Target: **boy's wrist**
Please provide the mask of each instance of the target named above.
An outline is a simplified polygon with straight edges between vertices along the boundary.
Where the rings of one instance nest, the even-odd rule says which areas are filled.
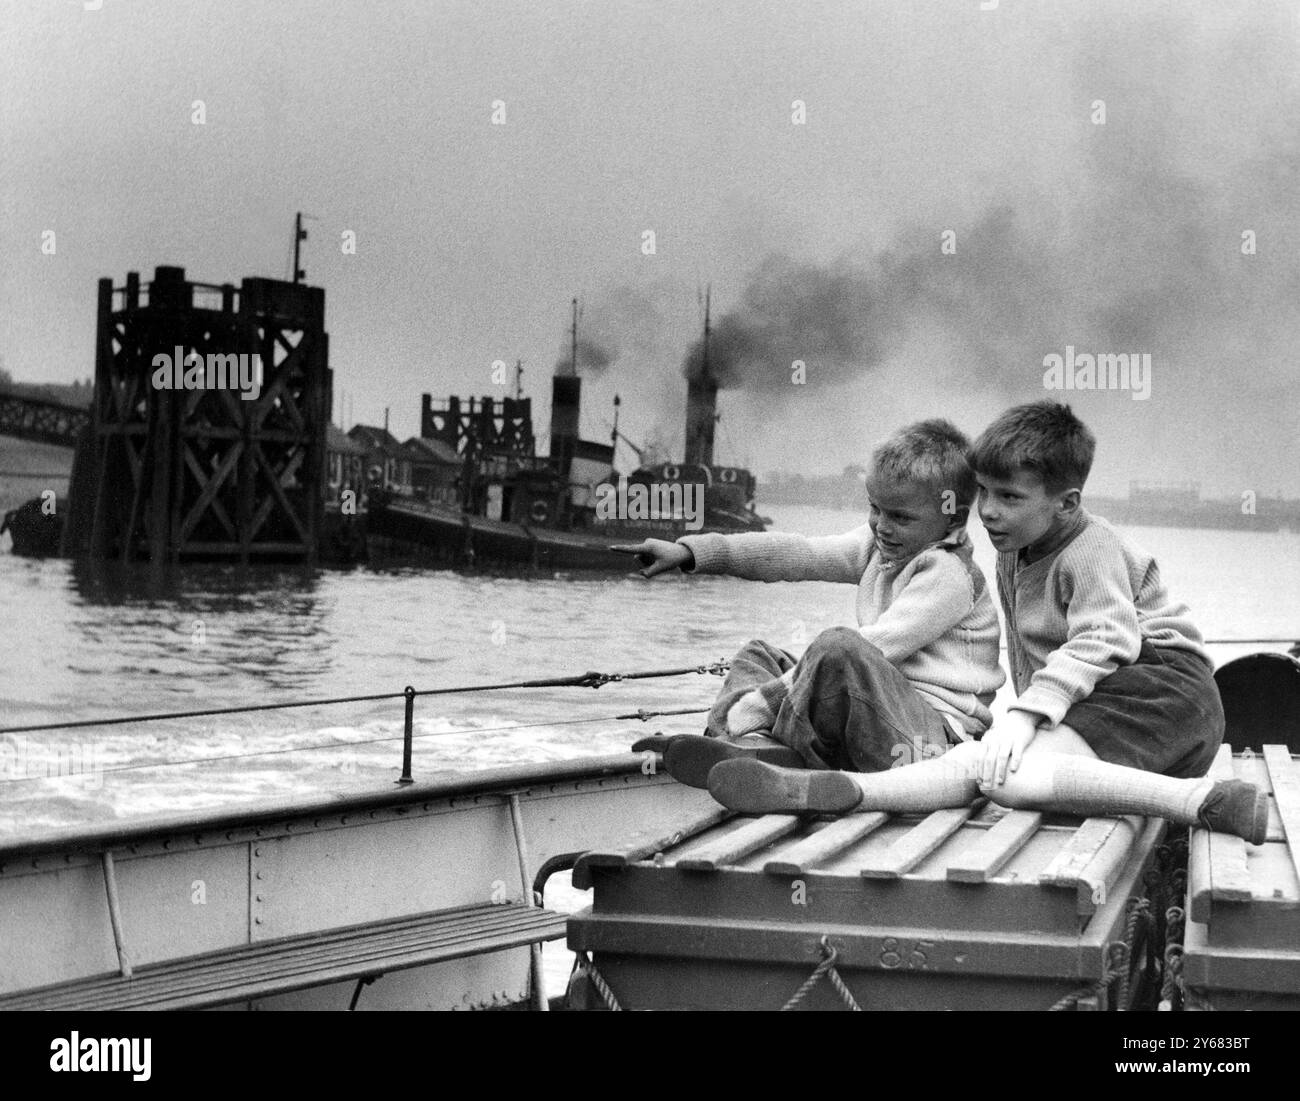
[[[1055,725],[1062,721],[1073,701],[1066,697],[1041,684],[1032,684],[1016,701],[1009,705],[1009,708],[1040,716],[1047,725]]]

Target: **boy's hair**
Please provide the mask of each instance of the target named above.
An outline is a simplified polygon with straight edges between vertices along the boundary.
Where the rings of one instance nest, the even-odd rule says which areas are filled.
[[[1094,434],[1073,413],[1068,405],[1047,399],[1014,407],[999,415],[979,436],[971,449],[970,462],[977,473],[1004,479],[1013,477],[1018,468],[1027,469],[1040,478],[1047,493],[1055,494],[1071,488],[1082,488],[1090,472],[1096,445]]]
[[[931,488],[938,494],[951,489],[958,505],[967,508],[973,503],[977,490],[975,475],[968,461],[969,441],[963,433],[947,420],[931,419],[903,427],[873,452],[871,477],[899,481],[918,482]]]

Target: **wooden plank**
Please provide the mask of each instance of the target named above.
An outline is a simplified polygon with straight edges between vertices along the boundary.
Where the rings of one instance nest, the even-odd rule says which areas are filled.
[[[799,875],[818,863],[842,851],[868,835],[890,818],[884,811],[846,815],[792,844],[779,855],[765,864],[764,872],[775,875]]]
[[[1080,874],[1077,883],[1077,913],[1081,916],[1091,915],[1107,903],[1110,890],[1127,862],[1134,845],[1141,836],[1148,819],[1133,814],[1119,819],[1130,827],[1132,832],[1119,828],[1112,832]],[[1162,835],[1166,827],[1162,821],[1161,826]]]
[[[1116,817],[1091,817],[1084,821],[1065,845],[1038,877],[1038,883],[1063,886],[1076,886],[1081,880],[1089,864],[1093,862],[1111,836],[1125,824],[1123,819]]]
[[[981,800],[966,807],[947,809],[932,813],[887,849],[873,856],[859,871],[862,876],[868,878],[895,879],[911,871],[984,806]]]
[[[1197,828],[1191,831],[1189,845],[1188,876],[1188,895],[1189,901],[1188,914],[1192,922],[1205,923],[1210,919],[1212,907],[1212,887],[1209,848],[1209,831]]]
[[[590,867],[623,867],[654,856],[732,817],[732,812],[720,806],[715,806],[706,811],[685,819],[668,833],[643,830],[630,836],[626,842],[614,849],[590,851],[579,858],[573,870],[572,881],[575,888],[584,890],[592,887]]]
[[[1232,747],[1224,742],[1219,748],[1209,774],[1214,780],[1229,780],[1235,778],[1235,771],[1233,767]]]
[[[1235,836],[1213,832],[1196,825],[1191,831],[1188,876],[1189,917],[1195,922],[1206,923],[1210,921],[1214,901],[1249,902],[1252,897],[1244,840]],[[1226,744],[1220,747],[1209,773],[1215,781],[1235,778],[1231,747]]]
[[[1028,840],[1037,831],[1043,816],[1038,812],[1013,810],[984,832],[982,837],[948,864],[947,879],[956,882],[984,883],[994,876]]]
[[[1207,852],[1211,899],[1236,902],[1250,901],[1252,896],[1244,840],[1233,835],[1209,831],[1196,827],[1207,836]],[[1231,745],[1223,744],[1219,748],[1209,774],[1215,781],[1235,779]]]
[[[1288,746],[1265,745],[1262,750],[1273,791],[1273,795],[1288,847],[1288,854],[1300,880],[1300,768],[1293,760]]]
[[[712,871],[735,863],[773,841],[798,829],[804,820],[796,815],[769,814],[754,819],[726,835],[703,843],[686,857],[676,860],[669,859],[665,863],[683,870],[696,871]]]
[[[567,928],[566,914],[514,903],[479,905],[250,944],[138,968],[130,979],[112,973],[0,997],[0,1010],[70,1009],[97,1010],[202,1008],[517,947],[562,938]]]
[[[1217,832],[1202,831],[1208,834],[1210,874],[1213,899],[1217,901],[1249,902],[1252,897],[1250,877],[1247,865],[1246,843],[1241,837]]]

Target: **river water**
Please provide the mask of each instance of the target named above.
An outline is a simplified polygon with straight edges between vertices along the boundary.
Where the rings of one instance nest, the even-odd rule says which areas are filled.
[[[730,656],[747,638],[764,638],[797,653],[824,627],[852,623],[854,591],[848,586],[813,583],[763,585],[729,578],[672,575],[648,582],[636,575],[527,578],[471,576],[451,572],[188,567],[167,581],[152,580],[146,567],[92,571],[62,560],[31,560],[0,553],[0,725],[9,726],[310,699],[561,677],[588,671],[621,672],[695,665]],[[263,800],[271,796],[363,788],[399,775],[403,704],[399,700],[0,737],[0,836],[92,820]],[[700,716],[673,717],[646,724],[613,718],[639,709],[707,708],[719,684],[717,677],[694,675],[602,687],[533,689],[417,699],[415,776],[621,751],[643,733],[698,731]],[[1128,534],[1157,557],[1169,589],[1189,604],[1207,639],[1300,638],[1300,534],[1131,528]],[[772,507],[775,529],[826,535],[856,526],[858,516],[821,509]],[[1217,645],[1211,650],[1219,663],[1255,650],[1284,651],[1283,645]],[[976,558],[992,579],[994,551],[975,523]],[[547,971],[565,966],[557,953]]]

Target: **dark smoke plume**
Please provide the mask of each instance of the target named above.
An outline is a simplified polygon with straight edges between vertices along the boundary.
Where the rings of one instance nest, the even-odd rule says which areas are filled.
[[[618,357],[617,347],[597,341],[590,337],[579,335],[576,344],[576,355],[572,344],[568,353],[561,356],[556,362],[555,374],[571,374],[575,359],[579,374],[597,374],[608,368]]]
[[[1001,198],[972,221],[942,214],[823,265],[772,254],[748,277],[733,307],[715,313],[709,367],[722,388],[791,392],[792,362],[805,362],[807,387],[862,379],[887,362],[908,363],[921,376],[972,379],[1021,400],[1040,382],[1043,356],[1071,344],[1081,350],[1153,354],[1161,399],[1231,400],[1237,409],[1268,407],[1278,398],[1297,338],[1300,292],[1297,181],[1300,177],[1300,79],[1294,71],[1295,50],[1278,31],[1295,19],[1281,10],[1260,12],[1213,36],[1182,16],[1142,16],[1152,47],[1116,46],[1117,27],[1102,16],[1084,23],[1076,41],[1078,65],[1062,80],[1060,163],[1031,185],[1008,181]],[[915,362],[918,338],[942,333],[950,362]],[[702,340],[695,340],[682,366],[688,377],[702,369]],[[1109,116],[1100,126],[1089,117],[1094,101],[1105,101]],[[1249,229],[1259,242],[1255,253],[1243,253],[1242,234]],[[955,253],[941,251],[944,231],[955,233]],[[1272,85],[1259,80],[1261,70],[1280,78]]]

